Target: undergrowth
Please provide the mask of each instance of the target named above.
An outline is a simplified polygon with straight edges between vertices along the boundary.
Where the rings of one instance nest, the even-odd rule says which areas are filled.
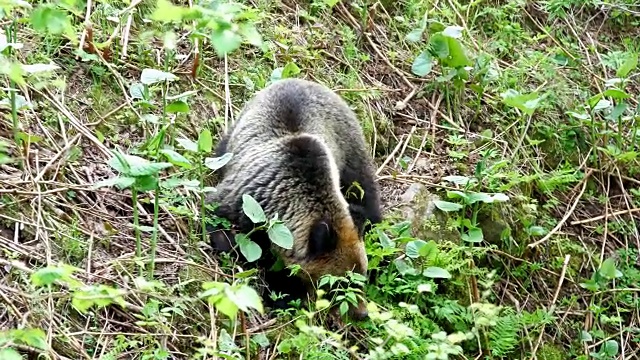
[[[31,2],[7,0],[2,3],[0,165],[0,359],[42,358],[53,359],[472,359],[631,359],[639,356],[640,290],[640,114],[639,97],[640,9],[633,0],[377,1],[233,1]],[[317,301],[277,311],[265,308],[260,272],[227,256],[212,256],[204,227],[226,220],[207,217],[206,193],[215,190],[215,173],[233,156],[212,157],[211,151],[247,99],[272,82],[294,76],[324,83],[346,99],[358,114],[376,162],[385,205],[385,220],[364,236],[369,258],[369,277],[325,278],[321,282],[344,283],[336,292],[320,293]],[[291,247],[293,236],[277,218],[268,219],[253,198],[245,196],[243,210],[278,246]],[[360,296],[369,302],[369,319],[358,322],[335,319],[325,311],[335,304],[343,315]],[[252,262],[263,255],[245,234],[238,237],[239,250]]]

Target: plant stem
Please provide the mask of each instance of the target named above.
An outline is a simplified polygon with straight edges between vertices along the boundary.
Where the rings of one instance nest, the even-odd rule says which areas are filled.
[[[139,258],[141,257],[141,240],[139,224],[139,212],[137,207],[138,201],[138,192],[134,185],[132,188],[132,201],[134,221],[134,229],[136,241],[136,257]],[[142,268],[141,271],[142,273]]]
[[[10,80],[10,90],[9,88],[10,95],[13,135],[16,148],[21,153],[21,141],[19,131],[19,122],[17,113],[16,94],[16,88],[17,84],[12,80]],[[11,21],[11,25],[7,26],[5,31],[7,34],[7,41],[11,43],[16,43],[16,22],[15,18]],[[21,156],[18,165],[21,170],[22,169],[23,163]],[[10,57],[13,53],[13,48],[9,47],[8,52]]]

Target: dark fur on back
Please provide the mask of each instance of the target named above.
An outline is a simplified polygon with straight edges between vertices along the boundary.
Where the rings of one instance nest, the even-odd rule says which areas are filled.
[[[242,211],[242,195],[246,193],[258,201],[270,219],[276,212],[294,234],[294,247],[289,251],[271,244],[266,232],[255,232],[251,238],[263,248],[263,257],[257,265],[269,268],[276,259],[270,255],[269,249],[276,250],[285,262],[299,264],[312,278],[300,282],[300,278],[282,278],[280,273],[268,272],[266,276],[270,289],[300,297],[310,282],[325,274],[343,275],[345,270],[352,270],[365,274],[367,264],[362,237],[367,228],[366,223],[374,224],[381,221],[379,193],[375,182],[373,163],[367,151],[361,129],[355,115],[340,97],[321,85],[303,80],[289,79],[279,81],[259,92],[245,106],[233,127],[221,140],[216,149],[217,157],[229,152],[233,153],[233,159],[217,172],[221,179],[216,191],[208,200],[219,204],[215,215],[227,218],[240,232],[247,233],[255,226]],[[233,241],[225,244],[225,233],[209,227],[213,248],[224,252],[234,245]],[[356,181],[364,192],[362,199],[359,190],[351,185]]]

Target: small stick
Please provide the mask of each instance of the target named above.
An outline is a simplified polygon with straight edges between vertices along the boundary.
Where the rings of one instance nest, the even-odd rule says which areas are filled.
[[[583,185],[581,191],[576,197],[574,202],[570,209],[566,212],[564,216],[558,224],[546,235],[540,240],[535,242],[528,245],[529,248],[533,248],[545,242],[563,226],[568,219],[573,213],[586,189],[587,185],[587,181],[593,172],[590,169],[582,180]]]
[[[552,315],[555,310],[555,304],[559,295],[560,290],[564,281],[565,276],[571,255],[567,254],[563,263],[562,272],[561,270],[560,278],[549,309],[548,314]],[[544,325],[538,337],[536,344],[532,351],[531,359],[536,359],[535,355],[544,335]]]
[[[587,219],[574,221],[570,223],[570,225],[574,225],[583,224],[609,218],[612,217],[621,215],[630,214],[637,212],[640,212],[640,208],[631,208],[633,209],[622,210],[610,213],[607,215],[602,215]]]

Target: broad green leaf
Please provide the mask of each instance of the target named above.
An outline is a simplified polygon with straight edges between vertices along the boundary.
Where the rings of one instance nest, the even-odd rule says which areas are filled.
[[[528,234],[532,236],[542,236],[546,234],[547,232],[545,228],[540,226],[532,226],[527,229]]]
[[[284,79],[285,78],[290,78],[294,77],[300,73],[301,71],[299,67],[293,62],[289,62],[283,68],[281,77]]]
[[[422,246],[419,250],[419,255],[424,258],[430,259],[433,256],[437,255],[438,251],[437,243],[435,241],[431,240],[427,242],[425,246]]]
[[[624,78],[633,70],[637,67],[638,63],[638,54],[636,53],[632,53],[620,67],[617,71],[616,76],[620,78]]]
[[[214,305],[218,311],[219,311],[231,319],[235,319],[237,315],[238,309],[237,305],[229,298],[227,297],[221,297]]]
[[[462,36],[462,32],[465,28],[458,26],[447,26],[442,32],[443,35],[456,39],[460,38]]]
[[[420,257],[420,249],[428,244],[425,241],[421,240],[415,240],[407,243],[405,250],[406,255],[411,258],[416,258]]]
[[[189,106],[186,102],[181,100],[177,100],[167,105],[166,109],[167,113],[189,113]]]
[[[251,45],[258,47],[262,47],[264,43],[262,36],[257,30],[253,24],[248,24],[244,23],[239,25],[239,30],[242,35]]]
[[[198,152],[205,153],[207,153],[211,152],[212,148],[212,137],[211,133],[209,129],[204,129],[204,130],[200,132],[198,140]]]
[[[627,107],[628,107],[626,102],[620,102],[614,107],[610,113],[605,116],[605,118],[609,120],[614,121],[618,120],[624,113],[627,109]]]
[[[33,29],[41,33],[47,33],[55,35],[62,34],[73,28],[72,27],[69,16],[63,11],[55,7],[55,5],[50,3],[45,3],[45,4],[38,6],[32,13],[30,18]]]
[[[418,76],[424,76],[431,72],[433,65],[433,60],[429,52],[426,50],[419,54],[414,61],[411,69],[414,74]]]
[[[432,292],[433,290],[433,289],[432,285],[427,283],[428,284],[419,284],[417,288],[418,292],[422,293],[423,292]]]
[[[138,156],[125,154],[121,154],[115,156],[109,160],[108,164],[116,170],[129,176],[136,177],[154,175],[164,169],[172,166],[172,164],[163,162],[157,163],[153,163],[148,160]],[[123,161],[127,163],[123,165]]]
[[[21,329],[14,333],[19,341],[24,344],[28,346],[42,350],[47,350],[48,346],[46,339],[46,334],[42,329],[38,328],[30,328],[28,329]]]
[[[175,151],[170,149],[163,149],[159,151],[161,152],[160,153],[166,156],[169,161],[170,162],[174,165],[189,169],[193,167],[190,161],[182,155]]]
[[[259,259],[262,254],[262,250],[260,246],[256,243],[244,235],[239,234],[234,237],[239,247],[241,252],[247,261],[248,262],[253,262]]]
[[[197,153],[198,151],[198,144],[189,139],[183,138],[176,138],[177,142],[185,149],[191,152],[193,152]]]
[[[593,339],[590,333],[584,330],[581,330],[580,335],[580,340],[584,342],[589,342],[593,340]]]
[[[222,57],[226,54],[228,54],[240,47],[242,40],[241,36],[229,29],[219,29],[212,31],[210,38],[212,44],[218,56]]]
[[[432,36],[429,42],[429,45],[433,53],[441,60],[446,60],[450,54],[448,37],[445,36],[440,33],[437,33]]]
[[[566,114],[579,120],[588,120],[591,118],[589,114],[583,113],[579,113],[570,111],[569,110]]]
[[[510,199],[508,195],[501,193],[497,193],[493,194],[493,201],[504,202],[509,201]]]
[[[185,12],[185,8],[173,4],[167,0],[157,0],[156,7],[154,11],[151,15],[151,20],[162,22],[180,22]]]
[[[417,273],[416,269],[410,265],[405,260],[401,259],[396,259],[392,261],[401,275],[416,275]]]
[[[473,179],[465,176],[450,175],[451,176],[446,176],[441,179],[452,183],[454,183],[453,184],[466,186],[468,184],[477,182]]]
[[[218,170],[224,166],[232,159],[233,155],[232,153],[226,153],[222,155],[223,156],[212,158],[205,158],[205,166],[210,169],[214,171]]]
[[[15,350],[11,348],[5,348],[0,350],[0,359],[5,360],[23,360],[23,357]]]
[[[604,344],[601,350],[608,356],[610,357],[614,357],[618,354],[619,350],[619,346],[616,340],[607,340]]]
[[[493,198],[490,194],[479,192],[473,192],[468,194],[468,204],[473,204],[479,201],[482,202],[487,203],[491,203],[493,202]]]
[[[614,89],[609,89],[605,91],[604,91],[603,95],[609,97],[611,97],[617,100],[630,98],[631,96],[624,91],[623,90],[612,88]]]
[[[31,282],[35,287],[48,286],[53,284],[57,281],[62,281],[68,283],[75,282],[70,276],[79,269],[69,265],[52,265],[40,269],[35,272],[31,274],[30,278]]]
[[[473,243],[479,243],[483,241],[483,233],[481,228],[475,227],[470,229],[469,229],[468,233],[463,233],[461,236],[462,240],[465,241]]]
[[[121,190],[130,187],[136,182],[136,178],[132,177],[122,176],[116,176],[116,177],[100,181],[96,183],[92,186],[92,189],[98,189],[104,187],[109,187],[114,186]]]
[[[22,67],[24,73],[29,74],[33,74],[43,72],[49,72],[54,71],[60,68],[59,66],[53,63],[49,63],[51,64],[33,64],[29,65],[23,64]]]
[[[173,81],[179,78],[173,74],[166,72],[150,68],[146,68],[142,70],[140,82],[145,85],[150,85],[167,81]]]
[[[435,267],[434,266],[430,267],[427,267],[423,272],[423,276],[431,278],[442,278],[447,279],[451,278],[451,274],[445,269],[439,267]]]
[[[139,192],[140,191],[144,192],[147,191],[152,191],[156,189],[158,182],[158,177],[155,175],[147,175],[145,176],[141,176],[135,177],[135,186]]]
[[[394,242],[386,233],[379,229],[375,229],[378,236],[378,238],[383,249],[391,249],[395,248],[395,244]]]
[[[594,111],[599,110],[606,109],[610,107],[611,107],[612,104],[611,101],[604,99],[600,99],[595,105],[593,108]]]
[[[339,311],[341,315],[345,315],[348,311],[349,309],[349,305],[346,301],[341,303],[340,303],[339,307]]]
[[[537,93],[522,94],[515,90],[510,89],[500,94],[504,103],[510,106],[515,107],[519,109],[528,115],[532,115],[539,106],[541,102],[546,96],[546,94],[539,97]]]
[[[270,77],[270,81],[273,82],[277,81],[282,79],[282,75],[284,68],[282,67],[278,67],[273,70]]]
[[[600,275],[610,280],[621,277],[624,275],[616,268],[615,262],[613,258],[608,258],[603,261],[603,262],[600,267],[599,272]]]
[[[233,294],[231,298],[230,298],[238,308],[245,312],[249,312],[250,308],[256,309],[260,314],[264,313],[263,305],[260,297],[256,291],[252,288],[246,285],[243,285],[236,289],[230,288],[231,291],[227,291],[227,294]]]
[[[287,249],[292,249],[294,240],[293,235],[289,229],[282,223],[277,223],[273,224],[267,231],[269,237],[272,242],[281,247]]]
[[[454,68],[458,68],[468,66],[472,66],[473,62],[469,59],[463,46],[460,41],[454,38],[450,37],[445,38],[448,42],[448,46],[449,56],[442,60],[446,65]]]
[[[242,207],[243,211],[249,218],[254,224],[262,223],[268,220],[262,208],[258,202],[251,196],[247,194],[243,194],[242,197],[243,202]]]
[[[405,36],[405,40],[409,42],[414,43],[419,42],[422,38],[422,37],[424,30],[423,28],[416,28],[410,32]]]
[[[445,201],[438,200],[434,200],[434,204],[437,208],[441,210],[441,211],[450,212],[461,210],[463,206],[459,204]]]
[[[145,99],[144,90],[144,85],[141,83],[137,82],[133,84],[132,84],[130,88],[129,87],[129,92],[132,98],[135,99]]]

